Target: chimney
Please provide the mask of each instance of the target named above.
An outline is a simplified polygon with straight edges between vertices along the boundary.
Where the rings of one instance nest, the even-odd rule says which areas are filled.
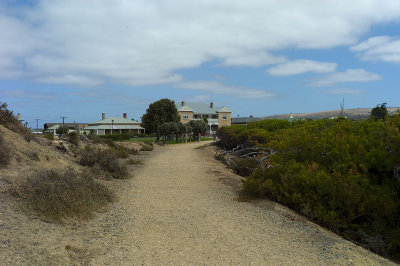
[[[181,103],[181,106],[184,106],[185,102],[183,100]]]
[[[212,101],[210,104],[210,108],[214,108],[214,105]]]
[[[123,113],[123,118],[127,119],[125,118],[127,118],[127,113]]]
[[[106,119],[105,118],[105,113],[102,113],[102,120]]]

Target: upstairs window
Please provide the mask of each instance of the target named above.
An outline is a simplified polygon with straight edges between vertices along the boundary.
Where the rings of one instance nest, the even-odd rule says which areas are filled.
[[[188,115],[186,114],[184,114],[183,117],[184,120],[187,120],[188,119]]]
[[[227,115],[225,113],[223,116],[223,120],[227,120]]]

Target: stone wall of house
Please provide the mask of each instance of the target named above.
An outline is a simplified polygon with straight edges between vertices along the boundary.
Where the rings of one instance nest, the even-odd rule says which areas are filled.
[[[193,112],[187,111],[181,111],[180,113],[179,111],[180,118],[180,122],[183,123],[189,123],[192,119],[193,121]],[[187,115],[187,119],[184,119],[184,115]]]
[[[218,112],[219,120],[219,127],[228,126],[232,125],[231,124],[231,113],[227,112],[220,112],[219,114]],[[225,120],[224,118],[225,115]]]

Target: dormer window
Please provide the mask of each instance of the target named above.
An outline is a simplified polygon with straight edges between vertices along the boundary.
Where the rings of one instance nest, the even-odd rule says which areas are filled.
[[[186,120],[188,119],[188,115],[187,114],[183,114],[183,119]]]
[[[227,120],[227,115],[225,113],[223,116],[223,120]]]

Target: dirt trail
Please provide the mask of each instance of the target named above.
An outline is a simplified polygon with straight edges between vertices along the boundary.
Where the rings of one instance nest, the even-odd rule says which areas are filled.
[[[121,186],[120,200],[114,204],[109,212],[103,213],[87,224],[60,227],[49,223],[44,230],[42,221],[26,224],[25,233],[22,237],[15,231],[13,236],[27,242],[28,238],[32,243],[20,244],[20,250],[7,254],[15,257],[8,263],[57,264],[126,265],[150,264],[155,265],[221,264],[270,265],[314,264],[365,265],[390,264],[392,263],[347,241],[308,221],[281,205],[269,201],[241,202],[237,200],[240,186],[240,179],[221,164],[214,160],[211,148],[194,149],[204,144],[171,145],[163,147],[156,147],[154,154],[136,176],[127,181],[117,181]]]

